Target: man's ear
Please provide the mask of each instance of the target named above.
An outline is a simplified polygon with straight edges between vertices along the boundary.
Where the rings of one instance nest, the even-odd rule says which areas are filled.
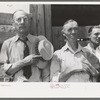
[[[61,32],[64,37],[65,37],[65,33],[63,28],[61,31]]]
[[[66,33],[63,31],[61,31],[62,35],[65,37],[66,37]]]

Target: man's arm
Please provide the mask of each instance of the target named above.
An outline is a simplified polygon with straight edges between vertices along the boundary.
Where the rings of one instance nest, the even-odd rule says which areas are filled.
[[[50,68],[50,81],[54,82],[58,82],[59,81],[59,77],[61,69],[60,66],[61,68],[60,64],[61,66],[60,62],[60,58],[59,58],[57,53],[54,53],[51,63]]]
[[[11,75],[15,73],[21,69],[25,66],[28,65],[35,64],[35,60],[37,63],[37,60],[33,58],[39,57],[37,56],[41,56],[39,55],[32,54],[19,61],[15,63],[11,64],[11,65],[7,71],[6,72],[6,73]]]
[[[37,55],[32,54],[19,61],[15,63],[10,63],[9,59],[8,48],[7,44],[8,43],[4,42],[1,49],[0,60],[0,64],[3,65],[4,69],[5,72],[9,75],[11,75],[15,73],[22,68],[27,65],[33,64],[34,61],[35,63],[35,59],[33,59],[37,57]],[[39,54],[38,56],[40,56]]]
[[[7,42],[5,40],[1,48],[0,57],[0,66],[1,64],[5,72],[9,69],[12,64],[9,64],[9,60],[8,51]]]

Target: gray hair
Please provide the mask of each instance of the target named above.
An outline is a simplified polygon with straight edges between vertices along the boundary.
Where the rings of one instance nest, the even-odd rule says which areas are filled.
[[[76,22],[78,25],[77,21],[76,21],[72,19],[68,20],[64,23],[64,24],[62,28],[61,33],[63,34],[65,29],[64,26],[69,23],[72,22]]]

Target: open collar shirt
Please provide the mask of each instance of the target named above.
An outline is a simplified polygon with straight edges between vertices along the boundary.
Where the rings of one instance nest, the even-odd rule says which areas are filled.
[[[18,61],[22,60],[24,56],[24,43],[21,41],[20,40],[18,35],[15,36],[5,41],[4,42],[2,46],[0,58],[0,62],[3,62],[4,63],[4,67],[3,65],[5,71],[9,70],[10,67],[14,65],[13,64],[17,62]],[[49,81],[49,66],[46,66],[46,68],[41,70],[42,69],[40,69],[35,65],[36,66],[32,65],[31,67],[32,73],[31,77],[27,80],[23,75],[23,70],[18,71],[18,72],[13,75],[14,76],[13,79],[14,77],[13,81],[21,82],[24,81],[36,82]],[[34,42],[37,38],[37,36],[34,36],[30,34],[28,34],[27,39],[28,37],[27,46],[28,44],[30,54],[36,54]],[[41,66],[45,66],[46,65],[45,62],[41,64]],[[45,39],[44,35],[43,38]]]
[[[63,70],[67,70],[66,74],[67,73],[68,73],[74,70],[80,69],[81,70],[89,69],[89,66],[88,65],[92,66],[87,60],[84,56],[83,51],[84,53],[84,51],[83,47],[79,44],[78,43],[78,48],[76,52],[74,52],[68,44],[67,42],[64,47],[63,47],[59,50],[55,51],[51,64],[50,69],[50,77],[51,81],[56,82],[60,81],[59,80],[59,75],[63,72],[65,71]],[[86,82],[90,81],[89,79],[89,75],[85,73],[86,74],[77,74],[73,75],[73,77],[66,81],[74,82],[72,81],[82,81],[80,82],[88,81]],[[86,65],[83,65],[82,61],[83,63],[84,61]]]

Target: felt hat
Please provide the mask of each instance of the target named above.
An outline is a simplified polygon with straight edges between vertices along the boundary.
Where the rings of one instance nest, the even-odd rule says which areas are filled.
[[[38,68],[43,69],[48,66],[48,62],[46,61],[48,61],[52,58],[54,50],[53,46],[47,39],[42,36],[43,37],[39,36],[35,41],[34,43],[36,55],[40,55],[40,57],[38,57],[38,63],[36,64]],[[37,57],[36,56],[36,58],[37,58]]]
[[[38,45],[38,49],[39,53],[42,57],[44,60],[50,60],[52,58],[54,50],[53,45],[47,40],[41,40]]]
[[[33,53],[37,55],[41,55],[41,57],[45,60],[50,60],[51,59],[53,55],[54,49],[53,45],[43,36],[39,36],[34,40],[33,47],[35,49],[35,53],[33,50]]]

